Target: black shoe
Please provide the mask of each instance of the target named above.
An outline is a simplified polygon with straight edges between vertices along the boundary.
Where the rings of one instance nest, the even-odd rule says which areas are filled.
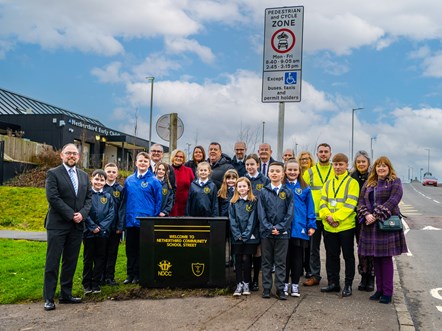
[[[264,289],[262,294],[262,298],[268,299],[269,298],[270,298],[271,291],[269,290],[271,289]]]
[[[278,299],[281,300],[287,300],[287,297],[285,293],[283,292],[285,291],[278,291],[277,294]]]
[[[132,280],[132,284],[138,284],[139,283],[139,279],[136,277]]]
[[[378,291],[377,290],[374,294],[369,297],[370,300],[376,301],[380,299],[382,295],[382,292]]]
[[[92,288],[88,286],[86,287],[84,287],[84,294],[86,295],[92,293]]]
[[[361,275],[361,280],[358,286],[358,290],[361,291],[366,291],[368,277],[366,273],[365,273]]]
[[[56,309],[56,308],[55,304],[53,300],[46,300],[44,306],[44,310],[48,311]]]
[[[95,294],[101,293],[101,289],[100,286],[96,285],[98,286],[93,286],[92,289],[92,293]]]
[[[81,298],[70,296],[68,297],[60,297],[59,299],[59,303],[62,304],[77,304],[82,302]]]
[[[342,297],[347,297],[352,295],[352,287],[349,285],[345,285],[343,290],[342,293]]]
[[[313,274],[312,274],[309,272],[305,274],[305,278],[308,279],[313,277]]]
[[[257,281],[253,282],[252,281],[251,291],[255,291],[253,292],[259,291],[259,285]]]
[[[127,279],[124,280],[123,284],[128,285],[126,284],[131,284],[133,280],[133,277],[129,276],[128,275]]]
[[[374,283],[375,277],[373,276],[368,276],[367,281],[367,285],[365,291],[370,292],[374,291]]]
[[[380,298],[379,303],[387,304],[391,303],[392,299],[392,296],[390,296],[382,295]]]
[[[328,293],[329,292],[339,292],[341,291],[341,287],[338,285],[332,284],[327,285],[329,286],[323,287],[319,290],[322,292]]]
[[[107,284],[105,285],[115,286],[119,284],[113,279],[106,279],[105,283]]]

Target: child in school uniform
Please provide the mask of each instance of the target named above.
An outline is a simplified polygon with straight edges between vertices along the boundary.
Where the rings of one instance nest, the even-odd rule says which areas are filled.
[[[316,219],[313,199],[310,187],[305,182],[302,176],[300,175],[301,171],[299,163],[294,159],[290,159],[284,164],[285,174],[285,185],[293,192],[294,198],[294,217],[291,223],[291,233],[287,255],[286,276],[285,281],[284,292],[286,296],[290,293],[291,297],[300,297],[299,284],[300,276],[303,270],[303,255],[305,248],[309,243],[309,239],[314,233],[316,229]],[[290,287],[289,281],[290,273],[292,282]]]
[[[93,172],[91,178],[92,188],[92,206],[89,214],[85,221],[85,228],[83,238],[84,249],[83,260],[84,265],[83,272],[83,285],[85,294],[101,292],[100,285],[101,278],[103,274],[105,258],[106,241],[109,236],[109,230],[114,219],[114,204],[112,196],[103,190],[107,176],[103,170],[99,169]]]
[[[229,169],[224,173],[223,181],[219,190],[218,191],[219,216],[224,217],[229,217],[229,210],[230,202],[234,194],[236,181],[239,177],[238,172],[234,169]],[[229,220],[226,223],[226,251],[228,254],[226,257],[226,267],[232,266],[233,257],[232,256],[230,240],[230,229]]]
[[[280,162],[273,162],[269,165],[268,176],[271,182],[262,189],[258,203],[258,217],[260,221],[260,230],[262,257],[262,274],[263,298],[270,298],[272,283],[272,267],[275,266],[275,284],[277,297],[281,300],[288,299],[284,292],[284,288],[286,272],[286,260],[288,245],[290,234],[290,228],[294,215],[294,199],[292,191],[282,184],[284,176],[284,165]]]
[[[257,202],[253,194],[250,181],[246,177],[242,177],[237,180],[234,194],[229,209],[229,218],[232,237],[232,252],[235,256],[235,266],[237,286],[233,296],[250,295],[251,269],[251,262],[252,256],[256,251],[257,246],[259,242],[259,227],[256,210]]]
[[[116,164],[112,163],[105,164],[104,170],[107,176],[106,183],[104,186],[104,191],[108,193],[112,196],[114,204],[114,219],[109,230],[109,236],[106,242],[105,266],[102,279],[105,285],[118,285],[115,279],[115,270],[118,253],[118,250],[124,228],[123,218],[119,217],[119,213],[122,197],[123,186],[117,182],[118,172],[118,168]]]
[[[189,189],[188,198],[186,205],[186,209],[185,216],[202,217],[214,217],[218,216],[219,209],[218,211],[217,187],[209,178],[211,172],[211,168],[209,162],[200,162],[197,167],[197,172],[198,178],[192,182]]]
[[[155,169],[155,173],[156,177],[160,182],[162,186],[162,199],[161,210],[159,214],[160,217],[164,217],[169,215],[172,209],[174,202],[175,194],[174,196],[174,191],[170,182],[169,177],[169,166],[165,163],[161,162],[156,165]]]
[[[245,177],[250,180],[254,196],[258,199],[262,189],[264,187],[270,183],[269,179],[261,174],[258,169],[260,169],[260,160],[257,154],[251,154],[246,157],[245,165],[247,173]],[[259,244],[257,250],[253,257],[253,277],[251,289],[253,291],[259,291],[259,273],[261,269],[262,258],[261,257],[261,247]]]

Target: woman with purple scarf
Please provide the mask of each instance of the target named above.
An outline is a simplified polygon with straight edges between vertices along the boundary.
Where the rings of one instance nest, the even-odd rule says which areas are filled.
[[[377,300],[381,303],[387,304],[391,302],[393,293],[393,256],[399,255],[408,251],[403,230],[387,232],[389,231],[379,231],[377,223],[384,221],[393,215],[400,215],[400,211],[398,206],[403,194],[402,184],[395,171],[389,159],[384,156],[380,156],[375,162],[368,178],[361,190],[358,206],[358,218],[361,225],[361,230],[358,248],[358,253],[363,256],[373,257],[375,275],[376,279],[376,292],[370,298],[370,300]]]

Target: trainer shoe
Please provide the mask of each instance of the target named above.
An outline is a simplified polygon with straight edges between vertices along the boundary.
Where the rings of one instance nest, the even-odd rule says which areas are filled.
[[[251,290],[254,291],[259,291],[259,285],[258,281],[254,281],[253,283],[252,281],[252,285]]]
[[[291,296],[294,297],[299,297],[300,295],[299,287],[298,284],[292,284],[291,287]]]
[[[286,296],[290,295],[289,294],[288,291],[289,293],[289,285],[290,284],[286,283],[285,282],[283,291]]]
[[[92,289],[89,287],[84,287],[84,293],[85,295],[88,294],[92,293]]]
[[[238,283],[236,288],[233,294],[233,296],[241,296],[241,295],[243,291],[243,285],[242,283]]]
[[[101,290],[100,286],[96,285],[98,286],[94,286],[92,289],[92,293],[94,294],[101,293]]]
[[[245,295],[250,295],[251,293],[249,287],[249,283],[244,283],[243,281],[243,289],[242,294]]]

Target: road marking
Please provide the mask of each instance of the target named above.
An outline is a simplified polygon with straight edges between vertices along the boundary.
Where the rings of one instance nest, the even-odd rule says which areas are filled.
[[[436,200],[433,200],[434,202],[439,204],[440,202]]]
[[[442,291],[442,288],[435,288],[430,290],[430,294],[435,298],[439,300],[442,300],[442,296],[439,293],[439,291]],[[436,306],[437,310],[440,312],[442,312],[442,306]]]
[[[404,235],[408,235],[407,234],[410,230],[410,229],[407,223],[403,217],[402,220],[401,218],[404,228]],[[408,250],[406,254],[406,255],[410,257],[413,256],[413,255],[409,249]]]
[[[441,230],[441,229],[431,226],[425,226],[425,227],[421,229],[423,230]]]

